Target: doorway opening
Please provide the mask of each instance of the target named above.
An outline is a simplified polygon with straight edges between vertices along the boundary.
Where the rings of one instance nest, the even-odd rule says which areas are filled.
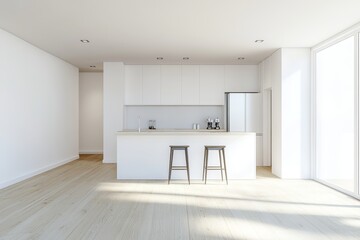
[[[261,160],[257,162],[257,177],[262,178],[266,176],[273,176],[272,173],[272,89],[267,89],[263,91],[263,124],[262,145],[262,150],[256,154],[261,154],[260,158]]]

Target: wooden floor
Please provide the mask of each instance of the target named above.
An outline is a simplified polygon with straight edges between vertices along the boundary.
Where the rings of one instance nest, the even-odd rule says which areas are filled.
[[[268,168],[259,168],[258,180],[230,181],[229,186],[217,181],[212,181],[205,185],[199,182],[189,185],[179,181],[167,186],[166,181],[150,182],[120,182],[115,179],[116,175],[115,164],[101,164],[101,156],[87,155],[80,159],[0,191],[0,239],[44,239],[48,240],[63,239],[98,239],[105,240],[122,239],[126,240],[137,239],[171,240],[176,239],[251,239],[272,240],[347,239],[360,239],[360,202],[313,181],[281,180],[271,175]]]

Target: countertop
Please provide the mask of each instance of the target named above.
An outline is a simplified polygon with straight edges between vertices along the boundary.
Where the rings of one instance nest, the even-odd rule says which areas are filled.
[[[125,129],[127,130],[119,131],[118,130],[117,135],[162,135],[175,134],[184,135],[189,134],[187,135],[192,135],[197,134],[195,135],[214,134],[237,135],[250,135],[255,134],[257,133],[247,132],[227,132],[227,131],[223,129],[217,130],[197,129],[155,129],[157,130],[141,129],[140,133],[137,129]]]

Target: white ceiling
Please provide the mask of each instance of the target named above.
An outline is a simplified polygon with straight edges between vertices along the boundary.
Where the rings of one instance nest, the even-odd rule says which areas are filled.
[[[256,64],[281,47],[310,47],[343,30],[360,21],[360,0],[0,0],[0,28],[12,33],[36,46],[77,66],[84,71],[90,70],[89,65],[96,65],[96,70],[101,70],[103,61],[122,61],[129,64]],[[259,44],[255,43],[255,39],[264,39],[265,43]],[[81,43],[80,38],[92,41],[87,44]],[[184,57],[191,57],[188,61],[181,60]],[[156,60],[156,57],[164,57],[162,61]],[[237,60],[238,57],[245,57],[245,60]]]

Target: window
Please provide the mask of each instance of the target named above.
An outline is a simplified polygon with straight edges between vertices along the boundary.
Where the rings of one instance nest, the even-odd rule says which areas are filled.
[[[358,120],[356,111],[358,95],[356,89],[357,85],[355,73],[355,66],[356,62],[355,57],[355,36],[351,36],[326,48],[315,52],[315,145],[316,179],[335,187],[354,193],[358,193],[356,181],[358,175],[355,170],[355,162],[358,161],[356,152],[358,149],[356,138],[358,136],[357,129]]]

